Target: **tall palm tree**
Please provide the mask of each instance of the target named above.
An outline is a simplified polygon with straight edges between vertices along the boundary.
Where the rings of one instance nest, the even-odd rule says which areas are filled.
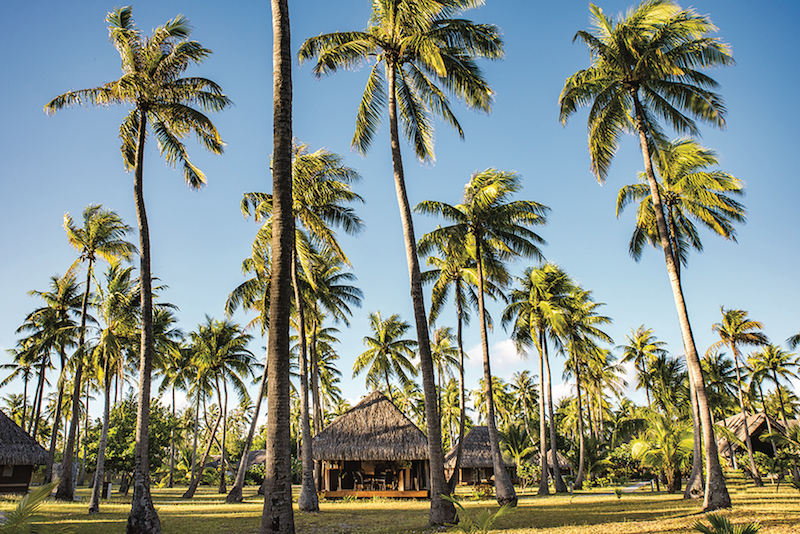
[[[52,428],[48,458],[45,470],[45,483],[49,483],[52,479],[52,470],[55,457],[57,435],[58,437],[61,414],[61,409],[63,402],[67,363],[66,350],[75,346],[77,339],[77,326],[74,319],[80,312],[82,301],[74,274],[68,273],[61,277],[55,276],[51,277],[49,291],[31,291],[29,295],[39,297],[44,300],[45,306],[34,311],[32,315],[47,313],[52,309],[60,317],[63,324],[59,327],[59,331],[63,338],[59,340],[57,349],[60,357],[60,376],[58,382],[58,398],[56,402]]]
[[[398,123],[402,123],[405,135],[412,144],[417,158],[425,162],[433,159],[433,116],[441,117],[463,135],[461,127],[451,109],[447,93],[461,99],[471,108],[488,112],[494,95],[477,65],[476,58],[500,59],[503,55],[503,44],[497,28],[492,25],[475,24],[459,17],[463,11],[483,4],[483,0],[380,0],[373,3],[369,26],[366,30],[325,34],[307,39],[299,51],[300,62],[317,58],[313,71],[317,77],[375,59],[358,112],[352,145],[363,154],[370,148],[384,111],[388,111],[394,179],[403,230],[425,393],[432,479],[430,522],[437,525],[452,522],[456,517],[454,505],[440,497],[446,490],[440,428],[435,405],[436,393],[415,237],[403,170]]]
[[[79,251],[79,256],[70,268],[70,272],[77,268],[81,263],[86,262],[86,276],[81,311],[78,350],[75,356],[75,372],[73,380],[74,386],[72,397],[72,417],[62,463],[62,477],[56,493],[56,499],[72,501],[74,497],[72,474],[72,466],[78,421],[80,396],[83,383],[83,368],[86,357],[85,335],[94,264],[98,258],[111,262],[119,258],[129,260],[136,249],[133,245],[124,239],[127,233],[132,230],[113,210],[105,209],[99,205],[89,205],[83,211],[83,226],[77,226],[69,214],[64,215],[64,225],[69,243]]]
[[[20,399],[21,403],[19,411],[20,417],[14,421],[22,428],[25,428],[27,412],[28,390],[28,383],[35,373],[34,362],[28,357],[30,353],[22,348],[16,349],[8,349],[7,353],[13,357],[14,362],[0,365],[0,369],[11,370],[10,374],[0,382],[0,388],[7,387],[15,378],[21,378],[23,382],[23,393],[18,397],[13,398]]]
[[[740,360],[741,354],[739,347],[743,345],[748,346],[762,346],[769,343],[768,338],[760,331],[764,326],[758,321],[748,319],[746,311],[720,307],[723,318],[721,322],[712,325],[712,331],[718,334],[721,339],[712,345],[708,350],[713,350],[726,345],[731,349],[735,366],[739,404],[743,420],[744,428],[748,429],[747,414],[745,409],[740,368]],[[750,471],[756,486],[764,486],[754,460],[752,443],[749,432],[745,432],[745,442],[747,447],[750,465]]]
[[[642,325],[635,330],[631,329],[631,334],[626,336],[627,344],[616,347],[623,351],[622,362],[633,362],[637,375],[637,385],[636,389],[645,388],[647,402],[649,407],[651,406],[650,389],[648,379],[648,363],[658,356],[666,355],[666,350],[664,347],[666,343],[658,340],[651,329]]]
[[[622,134],[630,131],[638,136],[655,213],[658,236],[663,252],[677,310],[690,375],[695,387],[706,452],[706,483],[703,510],[710,511],[731,506],[720,463],[697,350],[694,341],[674,253],[671,246],[665,213],[652,161],[657,142],[665,138],[657,119],[661,118],[681,133],[698,134],[698,128],[693,117],[719,127],[724,127],[725,108],[721,97],[713,91],[719,84],[698,69],[734,63],[729,47],[717,38],[707,36],[716,29],[708,17],[699,15],[693,10],[683,10],[672,0],[644,0],[619,20],[609,17],[597,6],[590,4],[594,31],[578,31],[574,38],[585,43],[590,50],[591,66],[568,78],[559,98],[560,118],[563,125],[582,106],[591,105],[589,116],[589,147],[592,171],[601,182],[605,180]]]
[[[427,235],[431,241],[445,242],[452,233],[459,235],[462,242],[473,239],[478,281],[478,316],[480,323],[484,376],[488,406],[487,422],[493,458],[497,499],[500,504],[517,503],[513,486],[505,471],[497,432],[491,388],[492,384],[484,296],[485,279],[484,266],[496,262],[504,262],[520,256],[542,259],[538,245],[545,241],[528,227],[545,224],[547,207],[537,202],[524,200],[511,200],[512,196],[521,189],[521,179],[516,173],[490,169],[474,174],[464,189],[463,203],[455,206],[435,201],[424,201],[415,208],[418,212],[442,216],[453,225],[438,228]],[[507,279],[501,281],[504,286]]]
[[[273,213],[269,299],[269,329],[266,372],[269,377],[267,409],[266,468],[263,486],[265,496],[260,533],[294,534],[292,499],[290,404],[290,349],[291,281],[294,233],[294,218],[292,212],[292,62],[288,0],[271,0],[273,31],[273,152],[272,175]]]
[[[786,381],[799,378],[795,370],[800,369],[800,362],[795,354],[787,352],[772,344],[768,344],[762,349],[754,353],[750,360],[754,364],[754,370],[756,374],[763,375],[764,378],[769,378],[775,385],[777,390],[781,388],[781,380]],[[786,418],[786,410],[781,405],[781,413],[783,420],[784,427],[788,429],[788,422]],[[779,402],[783,402],[782,396],[778,395]]]
[[[89,508],[89,514],[99,513],[100,492],[105,474],[105,454],[109,429],[111,402],[111,388],[112,378],[121,366],[124,359],[124,353],[135,345],[139,327],[139,303],[140,299],[138,281],[132,278],[133,267],[124,267],[117,261],[111,263],[105,274],[106,288],[99,287],[99,314],[105,326],[100,332],[99,340],[91,356],[93,366],[97,371],[102,384],[104,396],[104,405],[102,429],[98,445],[96,469]]]
[[[302,416],[301,424],[303,437],[303,480],[298,505],[301,511],[318,511],[319,507],[311,470],[312,463],[311,434],[309,423],[308,386],[308,357],[305,314],[305,309],[299,285],[300,267],[306,274],[306,279],[313,279],[309,274],[312,268],[313,246],[321,246],[334,252],[341,260],[349,265],[349,261],[337,242],[332,226],[342,227],[349,234],[359,233],[364,225],[352,208],[343,204],[364,200],[350,189],[350,184],[360,180],[360,175],[354,170],[343,165],[341,156],[323,149],[310,153],[305,145],[297,145],[294,149],[294,158],[292,164],[292,213],[295,219],[295,231],[297,235],[293,242],[292,261],[292,281],[300,342],[300,368],[301,382],[300,405]],[[242,212],[247,215],[254,211],[256,220],[264,219],[266,228],[271,228],[272,196],[264,193],[247,193],[242,202]]]
[[[417,368],[412,361],[417,342],[404,337],[411,327],[409,323],[401,320],[398,314],[393,314],[387,320],[382,319],[381,315],[379,311],[369,314],[370,325],[373,335],[364,337],[363,342],[369,349],[357,357],[353,366],[353,377],[366,370],[366,384],[374,390],[378,390],[381,382],[385,383],[387,393],[392,401],[391,384],[390,379],[395,376],[403,386],[411,381],[410,377],[417,376]]]
[[[441,395],[443,391],[443,380],[446,382],[450,379],[454,378],[453,369],[458,367],[459,363],[458,354],[458,348],[453,346],[455,339],[451,327],[439,327],[434,330],[431,342],[431,348],[434,367],[437,373],[438,379],[438,390],[437,409],[441,412]]]
[[[168,164],[183,164],[185,181],[192,188],[200,188],[205,181],[205,176],[189,159],[183,139],[191,133],[195,134],[205,148],[213,153],[222,153],[224,145],[215,127],[203,112],[222,110],[231,103],[216,83],[201,77],[181,77],[188,67],[202,62],[212,51],[189,39],[191,29],[188,20],[180,15],[154,30],[152,36],[144,36],[133,21],[131,6],[126,6],[107,14],[109,37],[121,56],[123,77],[99,87],[67,92],[55,98],[45,106],[45,111],[51,114],[65,107],[87,104],[99,105],[116,104],[133,106],[120,127],[121,149],[126,169],[134,171],[134,193],[139,231],[142,325],[139,374],[139,388],[133,501],[127,528],[128,532],[160,532],[160,521],[152,503],[149,490],[148,455],[148,429],[151,373],[153,364],[152,295],[149,228],[145,208],[143,187],[144,153],[148,121]]]
[[[542,473],[539,490],[540,494],[549,494],[546,441],[544,435],[547,419],[551,422],[549,426],[551,448],[555,449],[557,427],[552,400],[552,384],[549,361],[548,337],[555,335],[554,328],[560,324],[566,311],[567,299],[573,287],[572,281],[560,267],[551,263],[546,263],[538,267],[529,267],[519,279],[520,288],[512,290],[509,296],[509,303],[503,313],[502,322],[505,327],[513,321],[512,338],[521,350],[534,344],[539,355],[540,379],[540,458]],[[567,487],[563,480],[558,462],[553,462],[553,478],[556,492],[567,492]],[[547,401],[547,418],[544,413],[545,397]]]
[[[575,377],[577,400],[577,423],[579,446],[579,463],[574,487],[580,489],[585,477],[584,471],[586,451],[582,397],[582,377],[586,374],[589,360],[593,354],[602,349],[597,345],[596,340],[610,343],[614,341],[599,327],[611,322],[610,317],[599,315],[596,310],[602,303],[595,302],[591,295],[592,291],[583,290],[579,285],[575,285],[566,305],[566,312],[562,321],[557,327],[557,333],[559,338],[560,350],[568,356],[564,369],[565,378]]]

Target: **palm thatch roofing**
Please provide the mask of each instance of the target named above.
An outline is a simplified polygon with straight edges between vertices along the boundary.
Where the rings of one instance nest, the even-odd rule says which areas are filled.
[[[464,442],[462,454],[461,469],[472,468],[492,468],[493,464],[488,427],[484,426],[473,426],[464,438]],[[457,445],[445,456],[445,469],[454,469],[456,460],[457,449]],[[508,466],[513,466],[515,462],[509,457],[504,455],[504,463]]]
[[[48,455],[46,450],[12,420],[0,410],[0,465],[41,465],[47,463]]]
[[[338,417],[315,437],[313,441],[314,460],[381,461],[396,461],[425,460],[429,459],[427,438],[424,433],[393,404],[389,399],[379,392],[373,392],[367,396],[345,413]]]
[[[767,430],[767,418],[769,418],[769,422],[773,429],[781,433],[785,433],[784,425],[762,412],[761,413],[747,414],[747,432],[751,437],[759,440],[762,433]],[[739,440],[744,442],[746,437],[744,421],[741,413],[737,413],[719,422],[717,424],[731,430]],[[723,438],[717,440],[725,440]]]

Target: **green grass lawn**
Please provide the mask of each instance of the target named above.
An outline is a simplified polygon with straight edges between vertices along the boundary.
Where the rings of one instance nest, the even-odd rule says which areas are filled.
[[[577,493],[573,496],[536,497],[529,493],[521,496],[517,510],[498,519],[495,525],[497,531],[512,534],[543,532],[550,534],[635,534],[691,532],[695,521],[704,517],[699,511],[699,503],[683,500],[681,496],[650,492],[648,485],[647,490],[623,495],[620,500],[609,488]],[[256,487],[245,487],[245,503],[228,506],[214,488],[202,487],[193,499],[184,502],[180,497],[185,488],[165,489],[153,488],[153,498],[161,519],[163,532],[177,534],[258,533],[263,500],[256,496]],[[295,513],[296,530],[300,533],[329,534],[368,533],[412,533],[431,532],[427,525],[429,503],[425,501],[387,500],[362,500],[358,501],[322,501],[319,514]],[[762,525],[761,534],[800,533],[800,492],[784,484],[777,493],[771,484],[758,489],[734,476],[728,480],[734,508],[724,512],[734,524],[757,521]],[[101,514],[87,515],[89,489],[81,488],[78,493],[82,500],[75,503],[46,502],[41,510],[51,524],[71,525],[73,533],[107,534],[124,533],[130,499],[115,495],[111,500],[101,502]],[[497,509],[495,501],[461,501],[470,513],[476,513],[485,508]],[[0,499],[0,511],[10,510],[16,503],[11,499]]]

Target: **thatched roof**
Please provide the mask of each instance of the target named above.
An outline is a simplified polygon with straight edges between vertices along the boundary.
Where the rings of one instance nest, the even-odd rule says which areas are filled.
[[[461,464],[461,468],[492,468],[493,464],[488,427],[484,426],[473,426],[464,438],[464,443]],[[457,448],[456,446],[445,456],[445,468],[450,469],[454,469],[456,460]],[[513,466],[514,462],[507,455],[504,459],[506,466]]]
[[[48,454],[45,449],[13,421],[0,410],[0,464],[5,465],[38,465],[45,464],[48,458]]]
[[[747,414],[747,420],[748,434],[754,439],[760,439],[761,434],[767,430],[767,417],[774,431],[775,430],[785,434],[784,426],[773,418],[763,413]],[[727,428],[733,432],[739,440],[744,441],[746,437],[744,425],[744,420],[741,413],[739,413],[729,417],[724,420],[717,423],[719,425]],[[721,436],[719,439],[724,440]]]
[[[314,460],[355,460],[359,461],[372,460],[391,461],[428,459],[428,445],[426,436],[387,398],[379,392],[373,392],[348,411],[337,418],[314,438],[313,443]]]

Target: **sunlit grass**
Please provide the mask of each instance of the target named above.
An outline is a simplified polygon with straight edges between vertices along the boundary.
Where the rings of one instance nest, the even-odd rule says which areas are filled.
[[[647,490],[623,495],[618,499],[611,487],[562,496],[535,497],[532,490],[521,496],[517,510],[497,520],[495,530],[509,534],[528,534],[543,532],[549,534],[665,534],[692,532],[692,524],[705,516],[699,512],[699,503],[683,500],[681,496],[650,492],[648,485]],[[245,503],[233,505],[225,504],[225,495],[217,493],[216,488],[201,487],[192,500],[180,499],[185,488],[164,489],[152,488],[153,496],[165,533],[186,534],[226,533],[251,534],[259,531],[263,502],[253,486],[245,488]],[[319,514],[294,513],[298,533],[337,534],[432,532],[427,526],[429,503],[423,500],[366,499],[355,501],[322,501]],[[732,510],[722,512],[735,524],[757,521],[762,525],[761,534],[785,534],[798,532],[800,523],[800,493],[785,483],[777,493],[773,484],[757,489],[734,475],[727,481],[734,505]],[[115,494],[112,499],[102,501],[100,515],[87,515],[89,489],[81,488],[78,493],[82,500],[75,503],[46,502],[41,511],[54,524],[72,526],[73,532],[83,534],[112,534],[124,532],[131,499]],[[497,509],[496,501],[467,501],[468,493],[464,490],[462,503],[469,512],[475,513],[484,508]],[[0,499],[0,510],[8,510],[15,505],[14,499]]]

